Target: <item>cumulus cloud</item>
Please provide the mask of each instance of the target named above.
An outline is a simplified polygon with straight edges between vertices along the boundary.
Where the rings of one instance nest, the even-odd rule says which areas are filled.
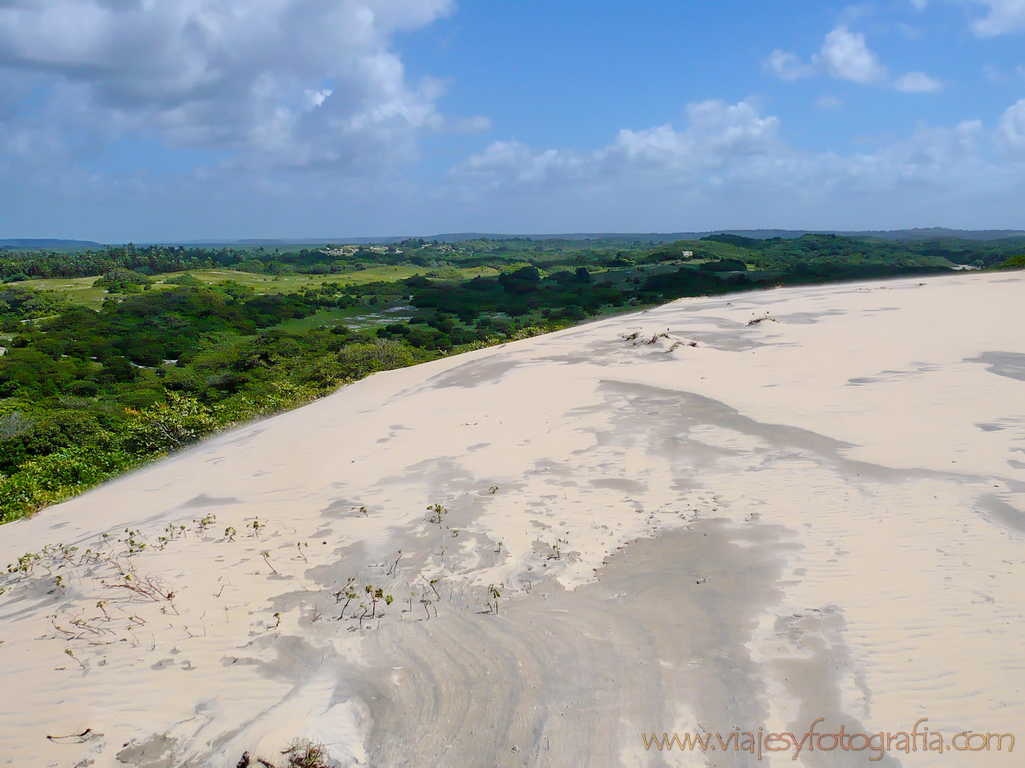
[[[890,85],[903,93],[934,93],[942,91],[944,86],[942,82],[921,72],[910,72],[891,82],[888,69],[869,48],[863,34],[852,32],[847,26],[839,26],[827,34],[819,53],[813,56],[811,63],[806,63],[796,54],[777,49],[763,62],[763,70],[783,80],[790,81],[814,76],[818,71],[837,79],[846,80],[865,85]]]
[[[1025,98],[1006,110],[997,125],[996,141],[1001,150],[1007,155],[1013,158],[1025,159]]]
[[[1013,70],[1007,71],[993,64],[985,64],[982,68],[983,74],[990,82],[997,83],[1005,83],[1013,81],[1015,79],[1025,80],[1025,65],[1018,64]]]
[[[556,149],[535,150],[519,142],[497,142],[452,170],[449,175],[457,181],[489,186],[536,190],[578,183],[594,184],[616,179],[626,182],[708,184],[711,179],[718,186],[730,179],[758,180],[759,186],[778,182],[795,183],[816,177],[868,178],[870,168],[880,173],[923,174],[946,170],[964,162],[976,162],[978,141],[984,132],[981,120],[964,121],[953,128],[920,127],[911,137],[882,148],[873,155],[857,154],[844,159],[831,152],[813,156],[795,149],[779,137],[780,120],[774,116],[763,116],[752,102],[744,101],[731,105],[721,101],[707,101],[687,106],[688,125],[680,131],[666,125],[644,130],[622,129],[611,144],[590,154]],[[1005,114],[1003,125],[1010,142],[1025,149],[1025,99]]]
[[[942,82],[921,72],[912,72],[904,75],[897,79],[894,83],[894,87],[901,92],[910,93],[937,93],[942,91],[944,86]]]
[[[408,82],[402,61],[390,46],[395,32],[419,28],[452,11],[453,0],[40,0],[0,4],[0,69],[9,80],[35,81],[58,123],[110,137],[129,131],[149,132],[171,146],[219,149],[233,153],[239,163],[302,167],[327,164],[353,169],[410,156],[416,132],[456,128],[435,109],[443,88],[439,81]]]
[[[972,27],[976,34],[980,36],[994,36],[1002,34],[1025,30],[1025,0],[972,0],[977,4],[987,6],[989,11],[986,16],[973,22]]]
[[[763,62],[763,70],[785,81],[790,81],[814,76],[816,70],[813,66],[802,61],[796,54],[777,49]]]
[[[829,221],[838,228],[927,225],[943,219],[964,226],[995,226],[1001,217],[1014,216],[1015,202],[1025,191],[1025,181],[1014,164],[998,164],[989,159],[989,133],[979,120],[968,120],[951,127],[922,126],[906,138],[865,153],[807,152],[780,137],[780,121],[747,100],[736,104],[713,101],[690,105],[683,128],[665,125],[643,130],[622,130],[605,148],[587,153],[561,149],[537,149],[518,142],[497,142],[450,171],[450,187],[461,195],[467,210],[512,211],[531,220],[535,228],[567,228],[553,212],[586,211],[592,218],[573,222],[578,229],[664,231],[668,228],[743,226],[803,226],[801,220]],[[1000,140],[1006,151],[1025,155],[1025,100],[1010,109],[1000,125]]]
[[[668,124],[645,130],[622,129],[608,147],[589,153],[551,149],[538,152],[519,142],[493,142],[483,153],[475,154],[450,172],[450,177],[458,183],[525,190],[583,182],[604,182],[616,177],[635,177],[642,175],[678,181],[728,166],[737,158],[764,156],[777,141],[779,122],[776,117],[762,117],[752,103],[746,101],[731,105],[717,99],[689,105],[687,109],[688,126],[679,132]]]
[[[930,171],[941,172],[964,162],[974,162],[980,137],[983,133],[983,123],[978,120],[969,120],[960,123],[952,129],[940,127],[919,127],[909,139],[899,141],[881,151],[879,155],[886,158],[896,166],[904,168],[915,168],[922,172]]]
[[[878,58],[868,47],[863,34],[851,32],[847,27],[839,27],[827,34],[821,50],[816,59],[829,74],[837,78],[850,80],[862,84],[869,84],[885,81],[888,76],[887,68],[879,62]]]

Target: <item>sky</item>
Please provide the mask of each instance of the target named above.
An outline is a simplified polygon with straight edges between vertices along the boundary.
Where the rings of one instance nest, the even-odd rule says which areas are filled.
[[[668,232],[768,228],[859,230],[941,226],[968,229],[1025,229],[1025,0],[889,0],[859,5],[803,0],[752,1],[408,0],[0,0],[0,238],[74,238],[116,243],[255,238],[326,238],[454,233]]]

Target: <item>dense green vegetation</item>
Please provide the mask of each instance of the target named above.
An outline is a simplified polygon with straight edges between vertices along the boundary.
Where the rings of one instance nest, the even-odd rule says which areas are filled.
[[[600,314],[660,303],[674,298],[778,285],[946,271],[958,267],[1025,267],[1023,240],[889,242],[821,235],[764,240],[722,235],[667,245],[621,240],[477,240],[453,245],[412,239],[393,246],[334,246],[285,252],[251,249],[218,249],[125,246],[75,254],[37,252],[0,254],[0,512],[0,522],[16,519],[227,427],[296,406],[370,374],[560,327]],[[73,280],[61,290],[35,290],[39,280]]]

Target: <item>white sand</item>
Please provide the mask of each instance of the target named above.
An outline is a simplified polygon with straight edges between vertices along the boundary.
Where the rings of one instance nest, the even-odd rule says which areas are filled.
[[[667,755],[643,749],[641,731],[804,731],[814,718],[867,733],[908,731],[919,718],[948,738],[959,731],[1025,734],[1025,274],[969,275],[791,289],[695,300],[373,377],[303,409],[231,433],[26,520],[0,528],[0,566],[59,543],[79,549],[65,558],[51,550],[27,572],[6,577],[0,603],[0,766],[234,766],[245,751],[285,764],[281,751],[297,736],[323,741],[338,765],[706,765],[867,765],[871,753],[782,753],[755,763],[746,753]],[[879,765],[1017,766],[1007,752],[921,752],[891,752]],[[395,597],[358,622],[368,585]],[[124,584],[174,592],[173,599],[148,599]],[[341,613],[349,578],[360,595]],[[168,526],[185,526],[184,534],[161,543]],[[145,548],[131,555],[128,528]]]

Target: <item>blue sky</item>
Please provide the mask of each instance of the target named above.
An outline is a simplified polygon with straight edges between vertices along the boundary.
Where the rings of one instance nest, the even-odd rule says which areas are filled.
[[[916,227],[1025,228],[1025,0],[899,0],[859,5],[783,0],[777,3],[472,0],[10,0],[0,6],[0,237],[70,237],[113,242],[258,237],[340,237],[455,232],[677,231],[758,227],[874,229]]]

